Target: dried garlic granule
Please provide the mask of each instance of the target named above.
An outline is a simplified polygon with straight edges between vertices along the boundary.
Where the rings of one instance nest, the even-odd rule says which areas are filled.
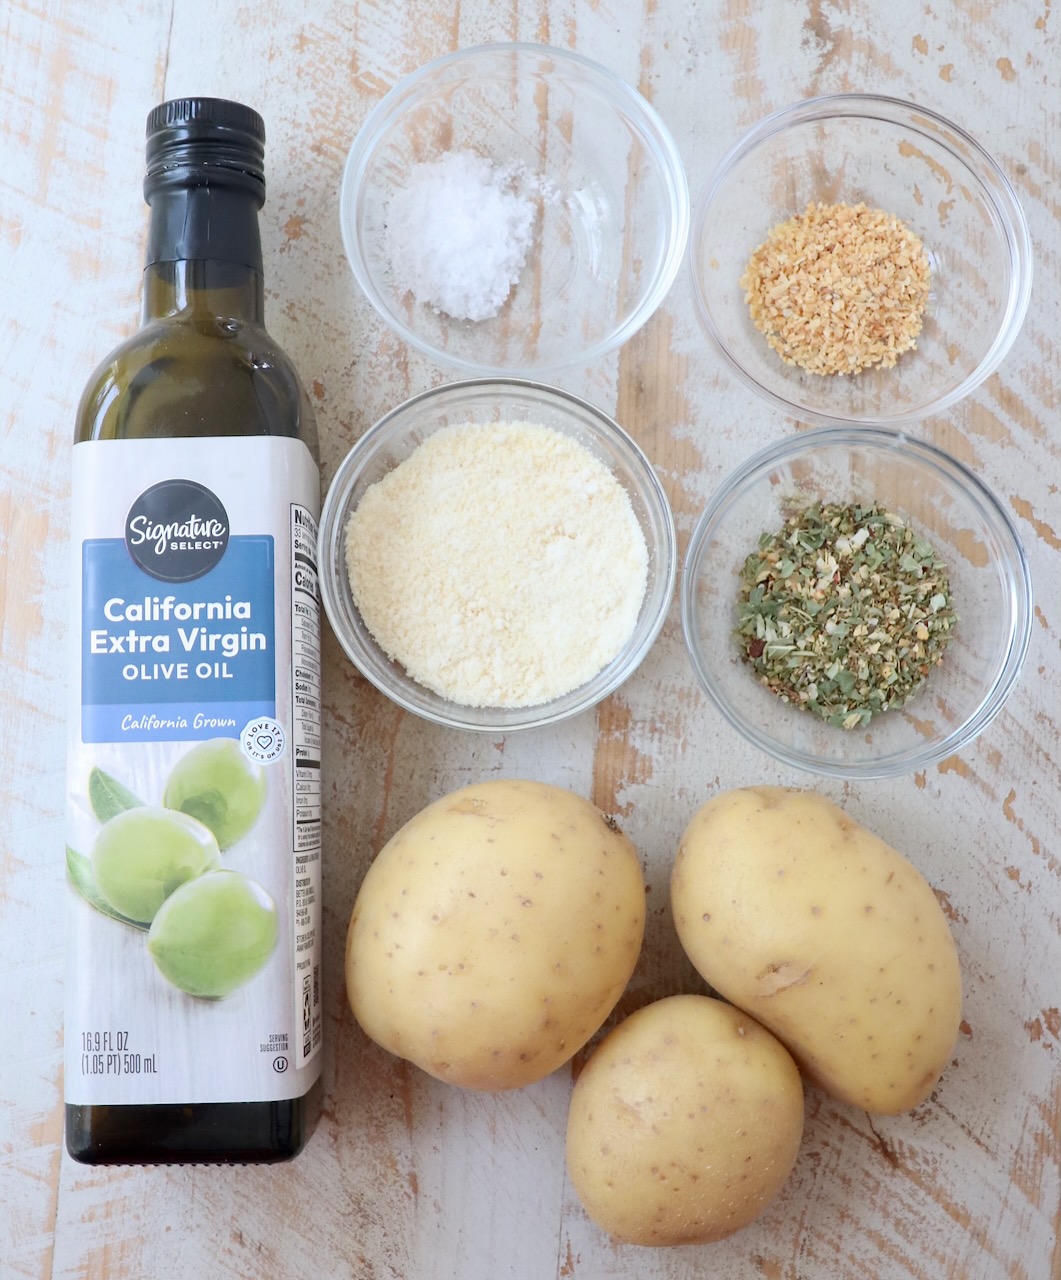
[[[740,281],[753,322],[784,361],[820,375],[853,374],[871,366],[893,367],[902,353],[916,346],[929,291],[930,269],[923,242],[898,217],[864,205],[811,203],[804,213],[772,228],[767,240],[755,250]]]

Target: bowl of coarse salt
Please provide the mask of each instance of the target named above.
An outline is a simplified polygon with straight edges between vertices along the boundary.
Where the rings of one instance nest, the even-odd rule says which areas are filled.
[[[539,376],[599,359],[635,334],[662,302],[683,260],[690,217],[686,174],[672,135],[650,104],[623,80],[581,55],[544,45],[513,43],[467,48],[432,61],[397,84],[368,115],[348,154],[340,190],[340,223],[345,250],[358,285],[389,326],[411,346],[470,375]]]
[[[344,651],[366,678],[403,708],[444,726],[497,733],[551,724],[593,707],[632,675],[658,637],[673,596],[677,565],[675,526],[666,496],[649,460],[625,431],[593,405],[558,389],[525,380],[476,379],[445,385],[415,396],[384,416],[360,438],[341,463],[325,497],[320,527],[320,582],[325,612]]]

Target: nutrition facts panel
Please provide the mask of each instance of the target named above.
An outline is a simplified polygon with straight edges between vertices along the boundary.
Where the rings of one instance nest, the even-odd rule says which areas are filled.
[[[309,509],[295,505],[292,509],[292,697],[291,745],[294,769],[294,848],[296,853],[320,848],[321,812],[320,758],[321,752],[320,719],[320,625],[317,568],[317,523]]]
[[[294,934],[296,1001],[300,1024],[293,1048],[296,1067],[302,1067],[322,1044],[319,968],[320,964],[321,791],[320,672],[320,624],[317,567],[317,523],[310,510],[294,504],[291,509],[292,558],[291,641],[292,666],[291,707],[291,741],[293,776]]]

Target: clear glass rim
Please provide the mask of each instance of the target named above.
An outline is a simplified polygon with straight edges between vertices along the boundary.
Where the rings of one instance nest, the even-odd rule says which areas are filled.
[[[1019,335],[1030,303],[1034,270],[1030,231],[1019,198],[1002,168],[975,138],[960,126],[934,111],[888,95],[862,94],[833,94],[804,99],[776,110],[755,123],[725,152],[695,203],[689,240],[689,269],[696,312],[701,325],[718,354],[743,383],[787,415],[823,425],[845,425],[852,418],[830,413],[794,397],[787,397],[766,386],[746,368],[728,346],[716,324],[702,283],[701,250],[704,226],[713,203],[734,167],[763,143],[794,125],[847,118],[876,119],[923,133],[925,122],[933,125],[940,143],[953,150],[943,133],[953,134],[975,159],[975,166],[968,156],[958,157],[976,176],[997,217],[1003,231],[1010,264],[1010,275],[1006,301],[993,343],[975,369],[949,391],[913,409],[889,414],[873,414],[857,420],[868,425],[887,425],[914,422],[947,409],[964,398],[997,369]]]
[[[674,594],[678,570],[677,535],[671,506],[654,467],[634,438],[602,409],[566,390],[533,379],[483,377],[444,384],[413,395],[384,414],[355,442],[335,472],[322,506],[318,556],[322,602],[331,628],[348,658],[362,675],[392,702],[418,717],[448,728],[497,735],[559,723],[596,706],[630,678],[650,651],[664,625]],[[561,406],[568,405],[590,418],[605,436],[617,444],[661,519],[662,535],[656,557],[655,591],[657,605],[640,639],[605,680],[585,696],[578,693],[594,685],[594,679],[551,702],[524,708],[462,708],[456,704],[446,704],[450,709],[430,706],[388,682],[367,663],[342,624],[343,586],[337,581],[331,549],[341,510],[346,501],[352,477],[385,441],[393,427],[411,410],[426,402],[460,399],[480,391],[492,393],[514,393],[535,396]]]
[[[979,736],[1000,711],[1018,679],[1030,644],[1033,613],[1033,588],[1028,560],[1018,530],[1009,514],[989,487],[967,466],[942,449],[892,426],[818,426],[762,449],[736,468],[718,489],[696,522],[683,563],[679,592],[682,633],[696,679],[726,720],[746,739],[780,762],[825,776],[865,780],[899,777],[923,769],[957,752]],[[702,558],[710,537],[749,482],[789,459],[815,449],[840,446],[882,450],[914,459],[963,489],[1010,552],[1006,571],[1010,609],[1007,643],[995,677],[976,709],[956,728],[936,743],[853,764],[835,763],[785,745],[745,721],[714,680],[696,638],[696,594]]]
[[[353,140],[345,162],[340,183],[339,212],[340,231],[346,257],[357,283],[376,312],[398,336],[416,350],[471,377],[518,377],[536,381],[567,369],[597,361],[629,340],[660,306],[673,285],[685,258],[691,219],[691,200],[685,166],[673,135],[655,108],[631,85],[600,64],[573,51],[534,42],[496,42],[469,47],[437,57],[398,81],[369,112]],[[451,65],[500,54],[532,57],[580,67],[592,75],[625,104],[627,116],[638,124],[638,131],[658,161],[659,172],[667,193],[669,218],[666,230],[666,249],[653,287],[619,327],[597,343],[564,359],[527,366],[493,365],[472,361],[429,343],[388,306],[373,281],[357,233],[357,206],[368,164],[382,135],[423,83]]]

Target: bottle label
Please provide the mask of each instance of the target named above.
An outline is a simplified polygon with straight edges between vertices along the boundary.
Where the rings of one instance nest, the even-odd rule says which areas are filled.
[[[72,597],[75,605],[69,722],[67,860],[73,934],[68,963],[65,1074],[67,1102],[85,1105],[270,1101],[302,1096],[319,1075],[321,1042],[320,629],[317,572],[318,469],[305,445],[294,439],[228,437],[81,442],[73,448]]]

